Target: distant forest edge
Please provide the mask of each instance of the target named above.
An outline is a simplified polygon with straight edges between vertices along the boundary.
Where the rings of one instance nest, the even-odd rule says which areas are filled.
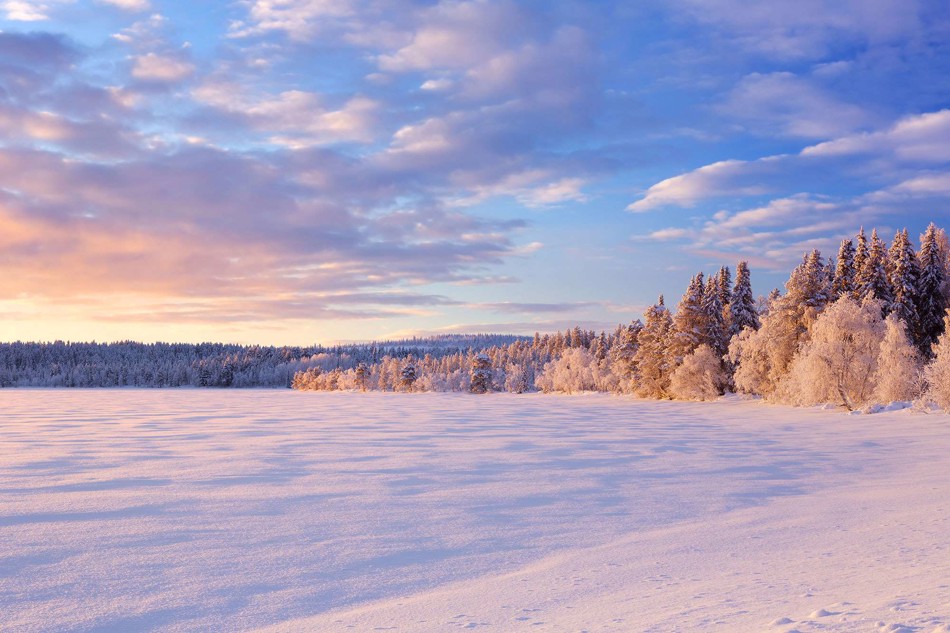
[[[897,401],[922,401],[950,411],[950,243],[944,230],[930,224],[916,252],[906,229],[897,233],[889,247],[873,230],[869,238],[862,228],[854,239],[842,240],[836,257],[825,259],[817,249],[805,254],[785,284],[784,295],[776,289],[766,297],[753,298],[749,265],[739,262],[734,285],[728,266],[710,275],[696,273],[673,313],[661,297],[640,319],[600,334],[577,327],[562,333],[521,337],[497,335],[452,336],[333,347],[248,347],[212,344],[189,345],[155,344],[17,343],[0,345],[0,386],[292,387],[302,390],[458,391],[560,392],[601,391],[665,399],[710,400],[728,391],[758,395],[772,401],[799,405],[834,404],[853,409]]]
[[[427,354],[435,357],[481,350],[509,344],[530,337],[488,334],[457,335],[453,334],[375,342],[324,346],[248,346],[214,343],[141,343],[130,341],[111,343],[52,342],[46,343],[18,342],[0,344],[0,387],[236,387],[290,387],[296,373],[311,369],[325,372],[354,368],[359,364],[375,365],[385,358],[405,358]]]

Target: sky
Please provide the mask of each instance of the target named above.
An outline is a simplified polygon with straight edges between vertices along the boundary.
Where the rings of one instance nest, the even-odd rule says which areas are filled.
[[[917,236],[931,221],[950,229],[950,9],[945,0],[645,0],[636,2],[532,0],[0,0],[0,340],[118,340],[308,344],[459,332],[533,333],[579,325],[598,331],[635,318],[663,292],[674,305],[693,274],[748,260],[755,291],[761,295],[781,284],[805,251],[817,248],[829,256],[862,225],[888,238],[904,226]]]

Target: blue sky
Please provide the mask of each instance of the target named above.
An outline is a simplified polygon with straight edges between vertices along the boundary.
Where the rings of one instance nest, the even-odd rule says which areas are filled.
[[[757,293],[779,286],[806,249],[834,253],[837,243],[863,225],[889,237],[900,227],[919,234],[930,220],[950,228],[950,10],[944,1],[882,0],[751,2],[740,0],[673,0],[650,2],[268,0],[165,2],[158,0],[0,0],[0,322],[0,340],[212,340],[288,344],[463,331],[534,332],[580,324],[600,330],[634,318],[663,291],[675,303],[692,273],[749,260]]]

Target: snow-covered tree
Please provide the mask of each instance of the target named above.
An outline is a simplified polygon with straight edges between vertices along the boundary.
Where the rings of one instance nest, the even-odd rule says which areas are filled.
[[[855,263],[855,248],[852,240],[846,239],[841,242],[836,260],[836,264],[832,286],[832,299],[835,300],[844,295],[851,295],[854,291]]]
[[[559,358],[546,364],[542,372],[536,379],[536,384],[543,392],[562,392],[571,393],[597,390],[600,370],[597,359],[591,355],[587,349],[580,347],[566,350]]]
[[[725,353],[728,343],[727,331],[723,319],[723,306],[721,302],[721,295],[718,278],[710,277],[703,294],[702,302],[703,318],[701,322],[701,342],[712,348],[720,357]]]
[[[920,396],[921,386],[921,368],[920,354],[907,335],[905,324],[899,319],[895,313],[891,313],[885,320],[885,333],[880,346],[877,369],[874,377],[875,387],[874,398],[881,403],[912,400]]]
[[[732,300],[732,287],[731,272],[728,266],[724,266],[720,268],[716,278],[720,294],[720,301],[724,308],[729,306]]]
[[[741,332],[743,328],[748,327],[754,330],[758,329],[760,324],[755,300],[752,291],[750,273],[747,262],[742,261],[737,264],[736,279],[729,308],[730,314],[729,324],[731,337]]]
[[[896,234],[888,254],[888,279],[892,295],[891,303],[886,311],[894,314],[905,323],[909,336],[919,341],[920,325],[918,313],[918,289],[920,274],[919,263],[906,229]]]
[[[672,325],[672,319],[661,295],[657,303],[645,311],[645,324],[638,338],[639,345],[634,357],[637,370],[634,392],[639,396],[653,398],[667,398],[671,365],[667,352]]]
[[[400,380],[400,384],[403,389],[407,391],[412,391],[413,385],[418,378],[415,364],[410,356],[402,368]]]
[[[483,394],[492,390],[492,377],[491,362],[489,356],[484,353],[479,353],[473,356],[471,367],[470,392],[478,394]]]
[[[950,310],[944,315],[944,332],[940,335],[936,344],[933,349],[934,358],[925,369],[924,374],[927,385],[926,398],[945,411],[950,411]]]
[[[878,306],[872,301],[859,305],[846,295],[824,310],[811,327],[809,337],[792,363],[786,378],[781,384],[778,395],[781,400],[799,405],[811,405],[829,403],[842,405],[851,410],[868,403],[873,393],[875,373],[884,329]]]
[[[786,285],[786,294],[789,300],[802,307],[814,308],[816,312],[821,310],[831,299],[831,282],[819,251],[817,249],[805,254],[801,264],[794,269]]]
[[[722,367],[721,356],[707,345],[703,344],[684,359],[681,365],[674,370],[671,376],[670,393],[674,399],[703,401],[715,399],[721,395],[726,384],[727,377]]]
[[[673,326],[670,338],[669,353],[674,365],[678,365],[685,356],[689,354],[704,342],[706,331],[706,314],[703,304],[706,289],[703,273],[698,273],[692,279],[678,306],[673,319]]]
[[[918,346],[925,355],[929,355],[933,346],[943,331],[943,316],[947,307],[947,297],[944,293],[944,286],[947,280],[947,259],[940,246],[939,230],[932,222],[921,237],[921,246],[918,257],[920,271],[917,288],[918,338]]]
[[[855,281],[857,301],[862,302],[868,299],[875,299],[881,302],[882,308],[886,311],[893,301],[893,297],[887,275],[887,252],[886,245],[878,236],[876,228],[872,232],[870,247],[866,257],[857,273]]]
[[[861,286],[860,278],[866,264],[869,254],[869,247],[866,234],[862,226],[856,236],[856,244],[853,265],[853,274],[852,285],[853,283],[852,297],[856,302],[860,302],[864,299],[863,289]]]
[[[640,333],[643,329],[643,324],[637,320],[628,326],[620,326],[617,331],[607,359],[619,391],[623,393],[630,392],[633,388],[633,383],[636,372],[636,356],[639,345],[638,341]]]

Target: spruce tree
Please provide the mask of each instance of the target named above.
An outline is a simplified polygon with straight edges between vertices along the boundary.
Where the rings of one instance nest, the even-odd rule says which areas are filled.
[[[919,335],[917,340],[919,348],[923,354],[930,356],[934,345],[943,332],[943,317],[947,307],[947,298],[942,291],[947,279],[945,258],[941,250],[936,226],[931,222],[921,239],[921,247],[918,256],[920,271],[917,287],[917,306]]]
[[[676,312],[673,318],[673,330],[671,336],[669,352],[674,365],[678,365],[684,358],[695,350],[703,341],[706,330],[706,315],[703,305],[703,300],[705,293],[704,275],[700,272],[693,277],[677,308]]]
[[[731,272],[728,266],[724,266],[720,268],[717,277],[717,282],[720,293],[720,302],[724,308],[728,307],[732,300],[732,292],[731,288],[732,284],[731,276]]]
[[[855,265],[855,248],[851,239],[846,239],[841,242],[838,253],[832,286],[832,299],[836,300],[844,295],[852,296],[854,289]]]
[[[746,327],[757,330],[760,324],[755,301],[752,291],[750,273],[747,262],[742,261],[737,264],[735,285],[732,294],[732,300],[729,307],[730,314],[729,327],[730,338],[740,332]]]
[[[883,241],[879,238],[875,228],[872,232],[870,247],[861,268],[858,272],[856,280],[856,292],[859,303],[871,299],[878,299],[884,307],[885,313],[893,300],[892,294],[886,271],[887,261],[887,249]]]
[[[661,294],[656,305],[650,307],[644,314],[645,324],[638,337],[638,348],[634,356],[637,373],[636,377],[635,392],[642,397],[659,398],[668,397],[670,375],[672,371],[667,352],[672,326],[672,319]]]
[[[703,318],[701,322],[703,328],[701,340],[701,344],[706,344],[720,357],[726,352],[727,344],[727,333],[723,319],[723,308],[719,283],[721,283],[721,276],[714,277],[710,276],[707,282],[702,299]]]
[[[919,265],[906,229],[896,234],[888,255],[888,262],[889,282],[892,293],[892,298],[887,312],[893,314],[902,321],[912,339],[917,344],[920,340],[920,324],[917,307],[919,300],[917,295],[920,275]]]
[[[853,263],[853,289],[851,295],[853,299],[860,302],[863,298],[862,291],[859,280],[869,255],[869,249],[866,234],[862,226],[856,236],[856,245]]]

